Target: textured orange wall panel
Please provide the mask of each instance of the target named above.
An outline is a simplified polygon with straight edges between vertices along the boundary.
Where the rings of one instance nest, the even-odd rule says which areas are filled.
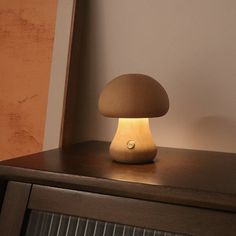
[[[1,0],[0,3],[0,160],[6,159],[35,152],[42,150],[47,103],[52,53],[56,16],[57,0],[10,0]]]

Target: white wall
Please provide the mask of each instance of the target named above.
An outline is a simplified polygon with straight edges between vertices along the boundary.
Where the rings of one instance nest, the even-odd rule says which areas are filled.
[[[162,146],[224,151],[229,152],[236,152],[236,20],[236,1],[231,0],[98,0],[88,0],[86,26],[87,30],[84,35],[83,56],[83,70],[80,78],[83,82],[80,88],[81,99],[78,103],[78,125],[77,130],[78,140],[92,139],[111,140],[116,128],[116,119],[104,118],[98,113],[97,104],[99,93],[106,82],[123,73],[144,73],[157,79],[166,89],[169,95],[171,107],[169,113],[162,118],[151,119],[151,126],[157,145]]]

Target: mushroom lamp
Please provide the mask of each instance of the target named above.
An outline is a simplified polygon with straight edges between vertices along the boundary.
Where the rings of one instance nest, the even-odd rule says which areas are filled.
[[[126,74],[117,77],[108,83],[101,92],[98,105],[100,113],[107,117],[119,118],[117,131],[110,145],[110,155],[114,161],[126,163],[144,163],[153,161],[157,153],[157,148],[153,139],[149,126],[149,118],[158,117],[165,115],[169,108],[169,101],[168,96],[164,88],[154,79],[146,75],[140,74]]]

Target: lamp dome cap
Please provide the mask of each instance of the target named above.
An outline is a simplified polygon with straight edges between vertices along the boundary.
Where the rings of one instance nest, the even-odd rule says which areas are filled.
[[[125,74],[117,77],[105,85],[105,86],[100,95],[99,101],[98,105],[100,113],[107,117],[126,118],[144,118],[159,117],[164,115],[168,112],[169,108],[169,99],[167,93],[160,83],[151,77],[143,74]]]

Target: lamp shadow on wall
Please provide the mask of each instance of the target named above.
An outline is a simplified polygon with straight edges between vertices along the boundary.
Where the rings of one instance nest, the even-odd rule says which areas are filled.
[[[206,147],[204,149],[217,151],[230,152],[236,152],[235,142],[236,140],[236,120],[234,120],[230,118],[222,116],[206,116],[201,118],[196,122],[192,125],[192,130],[191,134],[193,134],[191,138],[195,145],[202,146]]]

